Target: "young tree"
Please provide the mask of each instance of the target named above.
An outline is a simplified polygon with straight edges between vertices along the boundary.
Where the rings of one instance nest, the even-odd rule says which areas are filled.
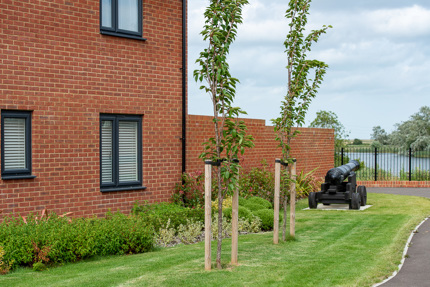
[[[335,147],[338,148],[345,146],[345,140],[348,136],[348,135],[343,124],[339,121],[338,117],[334,112],[321,110],[316,113],[316,118],[310,123],[310,127],[321,128],[334,129],[335,143]]]
[[[238,116],[246,113],[239,108],[232,106],[236,90],[236,85],[239,81],[231,76],[227,59],[230,47],[236,37],[238,24],[242,23],[242,8],[249,2],[245,0],[211,0],[204,14],[206,19],[202,34],[205,41],[209,41],[207,46],[196,61],[201,68],[194,71],[194,77],[196,81],[206,83],[199,88],[210,95],[213,106],[214,137],[205,142],[205,152],[200,155],[201,158],[210,160],[217,163],[216,174],[218,197],[218,221],[217,254],[216,262],[219,269],[221,268],[222,226],[222,204],[224,197],[228,194],[232,194],[237,185],[237,180],[240,166],[237,160],[239,153],[244,153],[245,148],[253,146],[253,137],[245,134],[247,129],[243,121],[238,120]]]
[[[290,20],[290,29],[288,34],[284,43],[286,50],[288,61],[287,67],[288,75],[287,93],[281,104],[281,111],[280,116],[272,121],[274,125],[274,129],[277,135],[276,139],[282,149],[282,160],[287,163],[292,163],[290,156],[290,149],[291,139],[297,136],[299,131],[293,127],[302,126],[310,103],[315,96],[328,66],[323,62],[316,60],[311,60],[307,59],[307,52],[311,51],[312,44],[318,41],[319,37],[331,26],[325,26],[321,29],[311,31],[309,35],[305,37],[303,33],[307,22],[311,0],[290,0],[288,8],[285,17]],[[286,228],[287,196],[285,193],[283,196],[284,216],[283,227],[283,240],[286,240]],[[312,71],[314,76],[309,76]],[[291,198],[290,201],[295,200],[295,198]]]

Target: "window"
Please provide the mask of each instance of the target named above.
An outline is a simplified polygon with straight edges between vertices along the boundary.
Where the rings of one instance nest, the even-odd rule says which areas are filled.
[[[142,0],[100,0],[100,21],[101,33],[111,35],[145,40],[142,37]]]
[[[32,161],[31,154],[31,112],[11,111],[2,111],[1,115],[1,174],[3,179],[35,178],[31,174],[31,165]]]
[[[100,124],[100,169],[101,191],[115,191],[124,190],[143,189],[142,184],[142,118],[139,116],[111,115],[102,114]]]

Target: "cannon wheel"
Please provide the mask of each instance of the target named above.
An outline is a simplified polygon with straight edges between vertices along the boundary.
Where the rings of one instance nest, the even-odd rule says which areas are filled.
[[[361,199],[361,206],[365,206],[367,203],[367,191],[365,186],[358,186],[357,191],[360,195]]]
[[[360,209],[361,199],[360,194],[358,193],[352,193],[351,198],[351,200],[349,208],[351,209],[358,210]]]
[[[308,201],[310,210],[311,209],[316,209],[318,204],[316,198],[316,193],[314,192],[310,192],[309,194]]]

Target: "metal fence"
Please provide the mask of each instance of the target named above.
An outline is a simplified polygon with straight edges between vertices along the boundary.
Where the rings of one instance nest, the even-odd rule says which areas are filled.
[[[348,147],[344,148],[339,148],[335,150],[335,166],[339,166],[347,163],[351,160],[359,160],[361,165],[360,169],[357,173],[357,180],[366,181],[430,181],[430,148],[425,150],[404,149],[395,147],[372,148],[370,147]]]

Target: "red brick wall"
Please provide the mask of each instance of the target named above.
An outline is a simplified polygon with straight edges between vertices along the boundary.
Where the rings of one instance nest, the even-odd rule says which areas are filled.
[[[319,177],[324,177],[327,171],[334,166],[334,131],[327,129],[305,128],[300,128],[301,134],[296,138],[292,140],[292,156],[297,157],[297,172],[303,170],[307,172],[313,169],[318,168],[315,175]],[[258,166],[264,158],[270,164],[274,164],[275,159],[281,157],[281,151],[275,139],[275,134],[272,127],[266,125],[264,120],[254,119],[244,119],[248,129],[248,133],[253,135],[255,139],[255,147],[247,150],[244,155],[243,165],[250,167]],[[214,131],[212,117],[206,116],[188,115],[187,128],[187,171],[203,170],[203,161],[197,157],[203,152],[203,146],[200,144],[213,137]]]
[[[358,186],[359,185],[363,185],[367,187],[392,187],[399,188],[403,187],[408,188],[430,188],[430,182],[426,181],[357,181]]]
[[[181,133],[182,1],[173,0],[157,1],[143,1],[143,36],[149,40],[144,41],[101,35],[99,25],[99,0],[81,0],[77,1],[57,0],[2,0],[0,4],[0,109],[32,111],[32,137],[33,173],[36,179],[0,180],[0,210],[5,214],[12,212],[25,214],[46,208],[57,213],[72,212],[74,216],[102,215],[109,209],[128,212],[135,200],[167,201],[175,184],[180,180],[181,166]],[[143,115],[143,184],[148,188],[143,191],[101,193],[99,178],[99,113]]]

